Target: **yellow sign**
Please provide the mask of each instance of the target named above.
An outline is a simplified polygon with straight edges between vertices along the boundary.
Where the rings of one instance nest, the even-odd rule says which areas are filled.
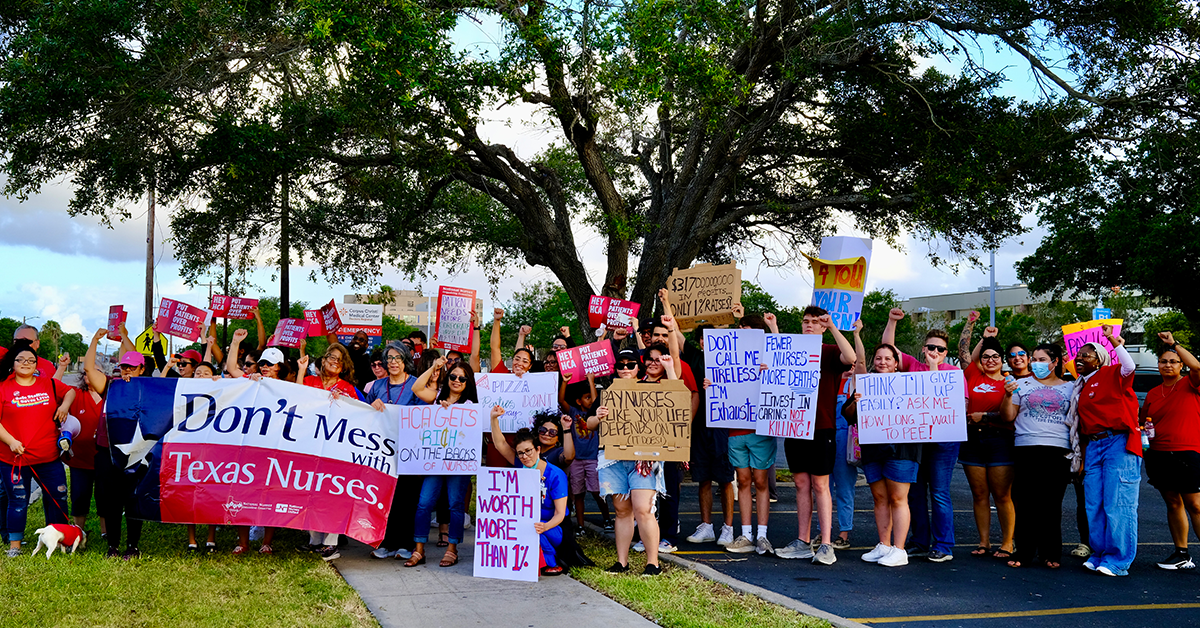
[[[153,326],[147,327],[145,331],[138,335],[134,342],[135,349],[147,357],[152,356]]]
[[[864,292],[866,269],[866,259],[862,257],[837,260],[824,260],[805,255],[810,260],[814,273],[814,290],[842,290],[860,292]]]

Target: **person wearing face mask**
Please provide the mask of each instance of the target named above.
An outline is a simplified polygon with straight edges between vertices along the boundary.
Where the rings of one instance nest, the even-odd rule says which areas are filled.
[[[1157,365],[1164,382],[1147,393],[1140,416],[1147,433],[1153,432],[1144,456],[1149,483],[1159,490],[1167,506],[1169,527],[1175,548],[1174,552],[1166,559],[1157,563],[1158,567],[1167,570],[1193,569],[1195,565],[1188,552],[1189,516],[1196,531],[1200,534],[1200,361],[1174,339],[1172,332],[1161,332],[1157,335],[1165,347],[1160,353]],[[1183,376],[1181,368],[1188,367],[1188,373]]]
[[[912,541],[909,556],[926,557],[931,562],[945,562],[953,559],[954,535],[953,509],[950,490],[950,484],[958,457],[960,443],[924,443],[922,449],[922,458],[917,481],[909,497],[911,515]],[[948,336],[943,330],[935,329],[927,332],[921,361],[901,352],[901,372],[918,372],[936,370],[956,370],[959,368],[945,363],[948,352]],[[899,308],[892,308],[883,336],[883,343],[894,345],[895,326],[906,314]],[[932,514],[926,504],[932,500]]]
[[[1069,478],[1071,446],[1072,440],[1077,438],[1070,415],[1070,402],[1075,390],[1075,382],[1062,380],[1062,349],[1056,344],[1043,344],[1034,349],[1030,364],[1032,377],[1006,381],[1004,399],[1000,407],[1002,418],[1014,425],[1014,479],[1012,494],[1016,515],[1016,551],[1008,562],[1011,567],[1031,566],[1036,561],[1047,568],[1056,569],[1062,565],[1062,501]]]
[[[1137,514],[1142,464],[1141,432],[1138,422],[1138,401],[1132,385],[1136,364],[1124,347],[1124,339],[1113,335],[1111,325],[1104,325],[1101,332],[1115,350],[1119,364],[1111,364],[1111,355],[1098,343],[1089,343],[1080,348],[1075,358],[1076,371],[1079,375],[1072,402],[1072,417],[1077,418],[1083,457],[1085,505],[1089,524],[1089,544],[1093,553],[1084,564],[1085,568],[1109,576],[1126,576],[1137,551]]]
[[[973,352],[968,353],[967,349],[979,312],[972,311],[960,337],[959,346],[960,362],[965,365],[964,376],[967,391],[968,441],[961,446],[960,459],[972,493],[974,517],[979,535],[979,544],[971,554],[1006,560],[1012,556],[1016,514],[1011,497],[1014,468],[1013,456],[1014,438],[1013,425],[1001,417],[1000,408],[1005,396],[1005,379],[1001,371],[1003,363],[1003,349],[996,337],[996,328],[988,327]],[[990,546],[991,508],[989,497],[994,500],[1001,531],[1001,545],[993,552]]]

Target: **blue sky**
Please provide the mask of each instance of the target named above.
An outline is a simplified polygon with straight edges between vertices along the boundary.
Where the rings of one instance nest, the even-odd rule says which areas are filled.
[[[142,322],[146,227],[144,203],[131,210],[136,219],[107,228],[91,217],[70,218],[65,210],[73,191],[65,180],[20,204],[16,199],[0,198],[0,268],[6,269],[0,285],[0,316],[22,319],[40,327],[47,320],[57,320],[67,332],[81,332],[86,336],[105,324],[109,305],[124,304],[133,328]],[[946,268],[934,268],[927,259],[931,248],[946,253],[937,242],[914,241],[906,237],[899,242],[903,252],[876,241],[867,289],[890,288],[902,297],[971,291],[988,283],[987,272],[962,264],[957,274]],[[169,243],[169,214],[174,208],[159,208],[156,232],[156,296],[178,299],[197,305],[207,305],[208,287],[188,288],[179,277],[176,253]],[[760,284],[783,305],[806,305],[812,289],[808,268],[772,269],[753,259],[740,263],[744,278]],[[497,286],[494,298],[482,272],[475,268],[443,283],[478,289],[487,306],[509,299],[512,293],[533,282],[554,279],[546,269],[517,267]],[[557,135],[540,125],[508,121],[509,114],[496,116],[486,130],[494,140],[513,146],[521,155],[532,155]],[[1023,59],[986,49],[973,52],[986,57],[990,65],[1005,64],[1009,80],[1001,92],[1028,99],[1037,91]],[[291,299],[316,304],[354,291],[349,284],[314,283],[307,279],[309,268],[293,267]],[[997,254],[997,283],[1016,283],[1014,263],[1032,252],[1041,238],[1037,230],[1007,244]],[[581,230],[576,236],[593,284],[598,286],[604,271],[602,243],[593,233]],[[500,39],[491,22],[462,25],[455,38],[466,46],[488,46]],[[380,282],[398,289],[416,287],[387,267]],[[277,286],[269,281],[269,271],[254,277],[268,296],[277,294]],[[426,294],[436,294],[437,281],[423,284]],[[931,60],[932,65],[951,69],[945,60]],[[1033,228],[1036,219],[1028,217],[1024,223]],[[859,235],[847,229],[837,235]]]

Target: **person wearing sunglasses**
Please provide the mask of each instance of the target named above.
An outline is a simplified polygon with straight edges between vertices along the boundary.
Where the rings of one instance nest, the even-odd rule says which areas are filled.
[[[1000,405],[1003,419],[1013,422],[1015,431],[1014,452],[1014,477],[1012,493],[1016,515],[1015,539],[1016,549],[1008,563],[1011,568],[1032,565],[1036,560],[1049,569],[1061,567],[1062,549],[1061,519],[1063,498],[1069,478],[1072,441],[1078,437],[1070,416],[1071,399],[1075,389],[1075,382],[1062,380],[1062,349],[1056,343],[1038,345],[1032,353],[1030,364],[1033,376],[1005,382],[1005,401]]]
[[[1077,421],[1082,460],[1084,497],[1089,526],[1089,545],[1093,553],[1083,565],[1090,570],[1109,576],[1125,576],[1136,555],[1138,530],[1137,516],[1142,460],[1138,401],[1132,386],[1136,364],[1124,347],[1124,339],[1114,335],[1112,325],[1102,325],[1101,330],[1104,337],[1115,350],[1118,363],[1113,365],[1109,351],[1097,342],[1084,344],[1075,355],[1075,365],[1078,376],[1072,402],[1072,420]]]
[[[24,538],[31,481],[37,480],[44,493],[43,507],[47,523],[67,524],[66,474],[59,458],[59,425],[67,417],[76,396],[76,390],[50,377],[37,377],[38,356],[27,339],[16,340],[0,362],[0,397],[4,400],[0,407],[0,481],[7,505],[4,534],[10,545],[6,552],[8,557],[19,556],[21,543]]]
[[[369,387],[375,381],[383,379],[389,374],[381,351],[376,351],[371,354],[370,368],[374,379],[365,386]]]
[[[1000,410],[1005,397],[1004,376],[1002,372],[1004,354],[993,327],[988,327],[972,353],[967,351],[980,312],[971,311],[963,329],[958,346],[960,362],[965,365],[964,376],[967,393],[968,440],[961,447],[959,457],[972,492],[974,517],[979,535],[979,544],[970,554],[1006,560],[1012,556],[1016,516],[1012,502],[1014,430],[1013,423],[1002,418]],[[994,552],[991,547],[991,503],[994,499],[1001,532],[1001,544]]]
[[[1023,345],[1018,342],[1014,342],[1009,344],[1005,351],[1005,358],[1010,368],[1010,373],[1014,378],[1018,380],[1032,376],[1031,366],[1032,358],[1032,352]],[[996,329],[990,327],[985,329],[985,333]]]
[[[439,564],[440,567],[450,567],[458,563],[457,545],[461,542],[464,525],[466,501],[471,490],[471,475],[430,475],[423,480],[415,516],[414,531],[415,546],[405,564],[405,568],[425,564],[425,547],[428,537],[432,514],[443,490],[448,493],[449,515],[447,548]],[[445,358],[440,358],[412,384],[416,397],[427,403],[439,403],[444,407],[465,403],[478,404],[478,396],[473,369],[466,362],[460,361],[446,368],[435,395],[431,395],[426,382],[446,366]]]
[[[1152,432],[1149,447],[1144,456],[1149,483],[1159,490],[1167,506],[1168,523],[1175,549],[1168,558],[1156,564],[1164,570],[1194,569],[1195,565],[1188,552],[1189,517],[1196,532],[1200,535],[1200,361],[1174,339],[1170,331],[1157,334],[1165,348],[1159,353],[1158,368],[1164,382],[1147,393],[1140,415],[1144,430]],[[1182,367],[1187,367],[1188,374],[1182,374]]]
[[[912,536],[910,556],[927,557],[930,562],[945,562],[953,559],[954,534],[953,507],[951,499],[950,484],[958,458],[960,443],[924,443],[922,449],[922,457],[917,481],[909,497]],[[922,350],[922,361],[901,352],[901,372],[918,372],[938,370],[958,370],[958,367],[945,363],[949,351],[948,336],[942,329],[934,329],[927,332]],[[894,345],[896,323],[906,315],[902,309],[892,308],[883,336],[883,344]],[[932,500],[932,513],[928,506]]]

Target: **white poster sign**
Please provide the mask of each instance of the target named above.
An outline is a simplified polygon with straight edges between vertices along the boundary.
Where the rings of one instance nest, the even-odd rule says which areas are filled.
[[[863,393],[857,407],[859,440],[861,444],[943,442],[961,442],[967,440],[966,431],[965,386],[962,370],[856,375],[856,391]]]
[[[764,362],[769,367],[762,375],[756,427],[756,433],[762,435],[811,440],[815,423],[823,336],[814,334],[768,334],[765,338]]]

